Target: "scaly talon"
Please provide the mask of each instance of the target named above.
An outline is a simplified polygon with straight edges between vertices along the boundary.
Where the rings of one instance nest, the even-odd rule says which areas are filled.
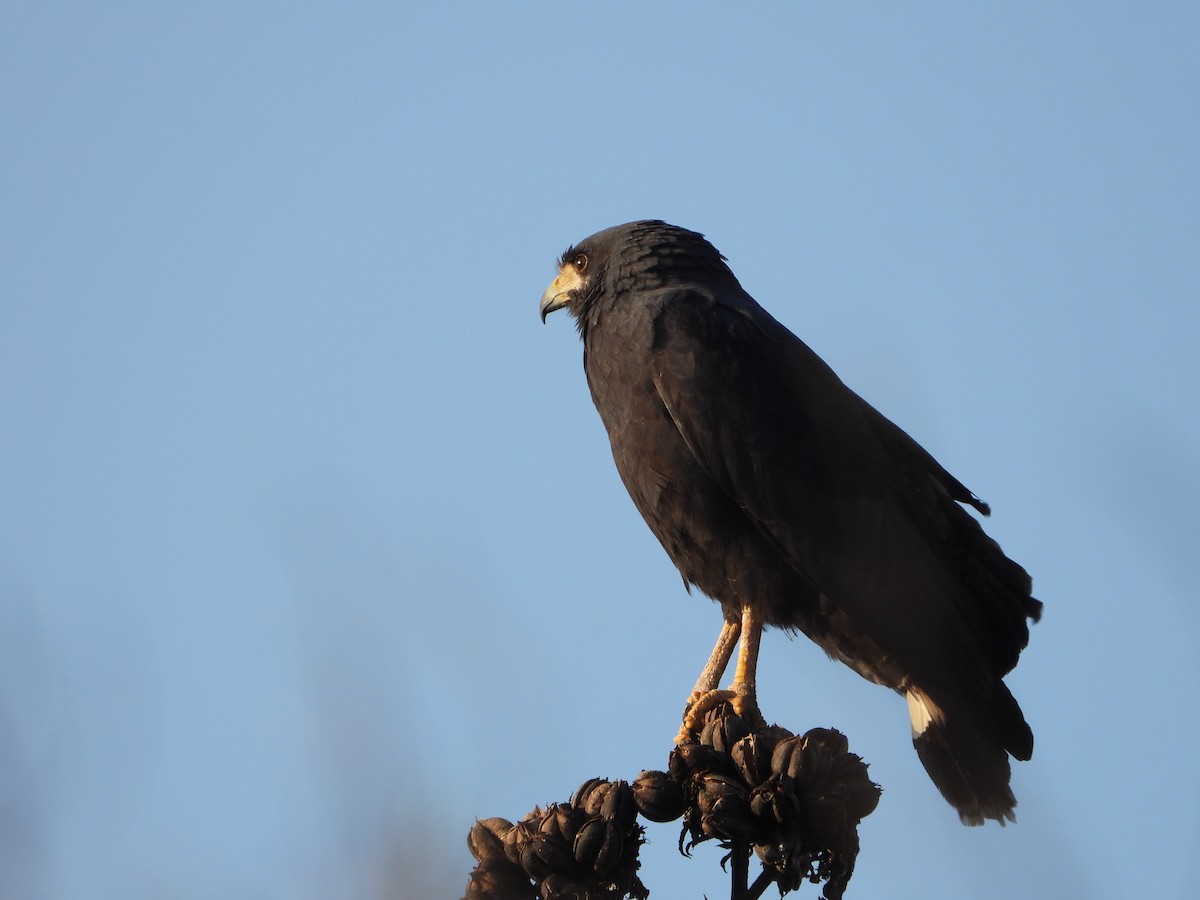
[[[675,741],[676,745],[684,743],[700,730],[703,724],[703,718],[710,710],[726,702],[737,704],[738,696],[734,690],[711,689],[703,692],[693,692],[685,708],[683,723]]]
[[[731,702],[735,712],[757,726],[765,724],[757,703],[755,681],[755,672],[762,626],[749,607],[743,607],[740,622],[725,622],[709,661],[702,672],[685,708],[683,723],[675,740],[676,745],[684,743],[697,733],[707,712],[725,702]],[[736,673],[731,689],[723,690],[716,687],[741,636]]]

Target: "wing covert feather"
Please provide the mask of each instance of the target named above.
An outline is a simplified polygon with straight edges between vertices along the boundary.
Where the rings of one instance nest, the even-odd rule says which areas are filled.
[[[986,625],[963,606],[963,590],[940,562],[926,532],[945,511],[967,515],[954,503],[946,478],[963,494],[971,495],[914,442],[851,391],[815,353],[745,295],[729,299],[682,291],[659,307],[653,354],[654,385],[688,448],[711,477],[775,545],[788,563],[804,573],[855,625],[916,674],[927,668],[976,673],[982,689],[990,690],[996,671],[985,660]],[[880,439],[881,426],[875,416],[918,449],[905,461],[919,464],[914,472],[899,468]],[[916,503],[926,512],[918,522],[905,512]],[[897,505],[895,493],[925,492]]]

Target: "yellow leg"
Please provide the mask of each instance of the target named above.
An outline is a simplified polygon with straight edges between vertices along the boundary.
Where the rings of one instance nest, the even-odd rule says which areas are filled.
[[[725,622],[709,660],[702,672],[689,699],[680,731],[676,738],[676,745],[685,742],[693,732],[698,730],[706,712],[728,700],[739,715],[746,716],[758,722],[763,721],[756,700],[756,670],[762,627],[748,605],[742,610],[741,622]],[[717,686],[727,666],[740,636],[740,642],[737,665],[731,690],[718,690]]]
[[[732,657],[741,629],[741,623],[725,621],[713,651],[698,679],[692,693],[693,698],[716,689]]]
[[[762,718],[758,708],[756,689],[756,672],[763,625],[753,613],[749,605],[742,608],[741,640],[733,687],[734,696],[732,701],[735,711],[740,715],[753,715]]]

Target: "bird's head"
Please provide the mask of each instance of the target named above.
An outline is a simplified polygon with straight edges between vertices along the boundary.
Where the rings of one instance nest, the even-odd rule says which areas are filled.
[[[595,282],[594,274],[596,267],[592,265],[592,250],[586,246],[590,240],[571,247],[559,258],[557,275],[543,293],[539,306],[541,318],[544,323],[549,314],[575,303],[571,311],[576,312],[580,306],[577,301],[585,295],[590,284]]]
[[[557,275],[541,297],[540,311],[543,322],[550,313],[566,307],[578,320],[602,295],[618,298],[632,292],[645,292],[669,285],[729,279],[736,285],[736,281],[718,251],[700,234],[656,220],[642,220],[605,229],[572,246],[559,258]]]

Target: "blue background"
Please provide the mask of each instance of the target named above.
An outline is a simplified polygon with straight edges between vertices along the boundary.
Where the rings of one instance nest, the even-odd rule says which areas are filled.
[[[866,823],[851,897],[1194,896],[1200,886],[1198,556],[1200,389],[1200,7],[1155,2],[968,4],[438,4],[12,4],[0,36],[0,897],[11,898],[422,898],[459,896],[471,865],[464,838],[475,816],[518,817],[596,775],[628,778],[664,763],[682,704],[719,628],[716,606],[689,595],[622,490],[583,380],[578,341],[565,315],[540,325],[536,305],[563,247],[609,224],[656,216],[708,234],[751,293],[995,508],[988,530],[1032,573],[1047,613],[1011,682],[1038,736],[1034,761],[1017,766],[1018,825],[965,830],[929,784],[910,746],[905,704],[799,641],[769,633],[759,675],[766,715],[796,730],[827,724],[844,730],[886,793]],[[656,898],[726,894],[713,845],[680,859],[673,825],[651,828],[642,871]]]

